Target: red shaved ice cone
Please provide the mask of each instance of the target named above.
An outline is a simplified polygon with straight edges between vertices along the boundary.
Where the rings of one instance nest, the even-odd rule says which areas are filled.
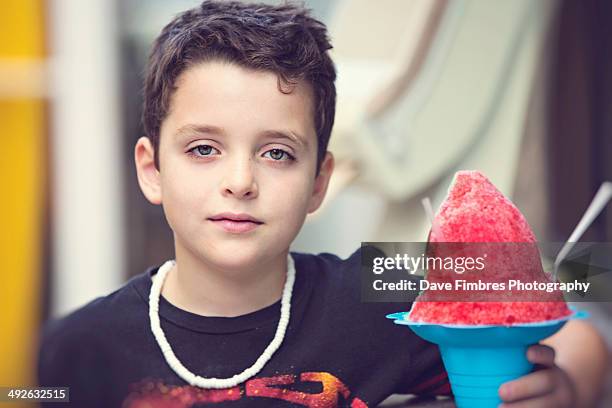
[[[550,276],[543,270],[535,236],[525,218],[515,205],[498,190],[483,174],[477,171],[458,171],[446,197],[434,219],[429,237],[430,255],[441,256],[474,255],[485,252],[489,255],[484,269],[463,274],[459,276],[467,281],[500,282],[515,279],[524,282],[552,282]],[[409,316],[411,321],[438,324],[493,325],[510,325],[559,319],[572,314],[559,291],[546,292],[538,291],[530,301],[514,301],[525,294],[514,291],[481,291],[476,298],[470,298],[468,292],[424,290],[415,301]],[[438,268],[429,268],[426,279],[430,282],[449,282],[459,278],[455,271]],[[465,245],[461,248],[447,243],[480,243],[477,245]]]

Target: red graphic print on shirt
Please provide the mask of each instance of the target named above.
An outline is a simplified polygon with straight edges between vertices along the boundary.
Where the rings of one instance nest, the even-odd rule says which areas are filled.
[[[332,374],[324,372],[305,372],[298,376],[290,374],[271,377],[255,378],[248,381],[243,385],[221,390],[209,389],[203,389],[192,386],[169,386],[160,381],[144,381],[132,386],[132,391],[123,403],[123,408],[189,408],[194,404],[215,403],[245,399],[262,398],[268,398],[272,400],[282,400],[306,407],[313,408],[331,408],[348,405],[352,408],[367,408],[367,404],[358,398],[352,395],[347,386],[340,380]],[[316,386],[322,390],[316,393],[300,391],[299,387],[304,385],[311,386]]]

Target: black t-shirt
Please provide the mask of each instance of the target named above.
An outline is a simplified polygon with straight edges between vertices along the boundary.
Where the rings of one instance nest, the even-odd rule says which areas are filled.
[[[384,316],[389,313],[409,310],[410,303],[361,303],[360,298],[360,275],[361,249],[345,260],[330,254],[313,255],[292,252],[296,273],[289,325],[283,343],[271,359],[255,377],[231,389],[205,390],[190,386],[173,372],[165,360],[151,332],[148,311],[148,297],[156,267],[134,277],[117,291],[93,301],[62,319],[50,322],[44,327],[38,363],[39,385],[44,386],[70,386],[70,407],[153,407],[160,408],[197,407],[215,403],[225,407],[374,407],[392,393],[449,394],[450,390],[437,346],[420,339],[409,328],[395,325]],[[159,308],[161,326],[176,356],[190,371],[203,377],[225,378],[233,376],[253,364],[273,338],[280,315],[280,301],[263,309],[237,317],[205,317],[175,307],[161,296]]]

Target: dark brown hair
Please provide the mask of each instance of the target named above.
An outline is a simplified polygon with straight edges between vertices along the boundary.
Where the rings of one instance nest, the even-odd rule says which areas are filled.
[[[154,42],[147,66],[144,88],[144,102],[142,120],[145,134],[151,141],[155,150],[155,166],[159,169],[159,144],[161,123],[169,112],[170,99],[176,88],[175,81],[184,70],[195,64],[211,60],[230,62],[249,69],[270,71],[278,76],[279,91],[290,94],[291,90],[283,90],[282,84],[292,86],[302,79],[313,88],[314,122],[318,140],[317,161],[317,174],[326,151],[334,121],[336,98],[335,82],[336,74],[335,67],[327,51],[331,48],[325,25],[312,17],[304,7],[289,3],[278,5],[243,3],[236,1],[204,1],[201,5],[177,15],[161,32]]]

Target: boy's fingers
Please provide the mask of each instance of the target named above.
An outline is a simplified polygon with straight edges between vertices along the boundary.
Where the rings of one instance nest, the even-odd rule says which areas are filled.
[[[518,379],[502,384],[499,389],[499,395],[502,400],[506,402],[513,402],[523,400],[523,399],[544,396],[554,391],[556,382],[555,377],[556,374],[555,369],[544,369],[527,375]]]
[[[530,362],[546,366],[553,366],[555,358],[555,350],[549,346],[538,344],[529,347],[527,351],[527,357]]]
[[[510,403],[506,402],[499,405],[499,408],[562,408],[566,405],[559,405],[559,401],[552,395],[546,395],[538,398],[515,402]]]

